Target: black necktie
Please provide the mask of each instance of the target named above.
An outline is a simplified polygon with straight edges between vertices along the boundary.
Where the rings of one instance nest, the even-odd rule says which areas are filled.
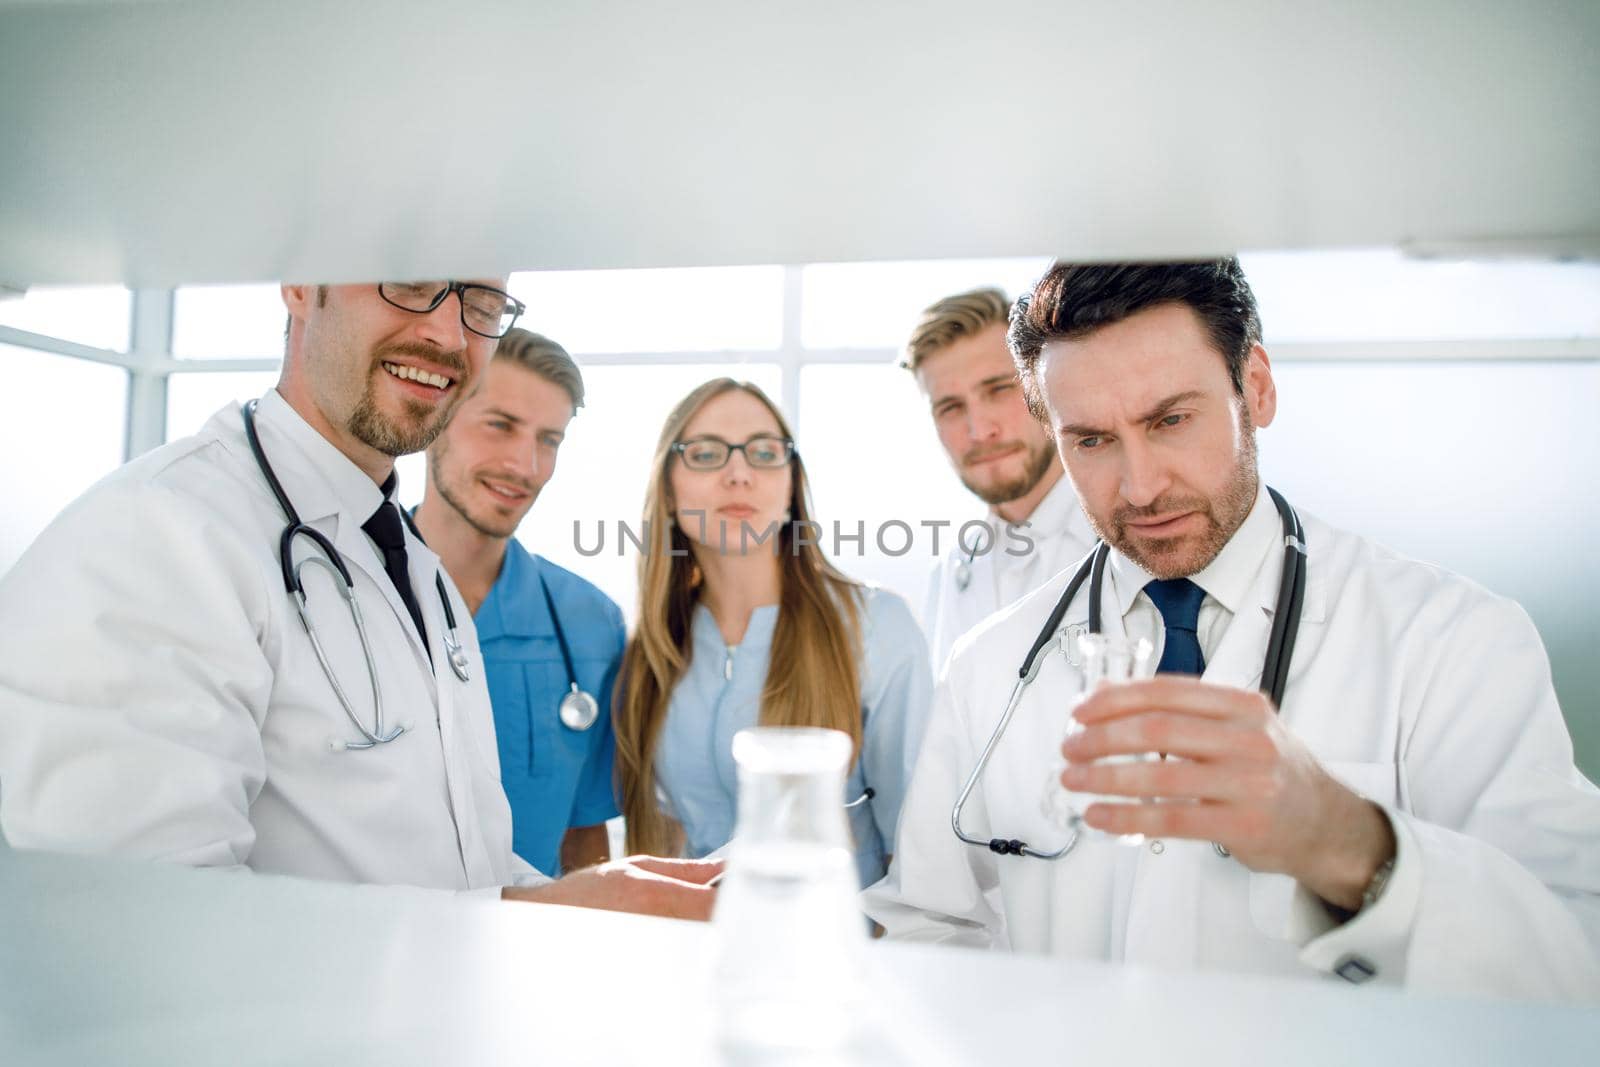
[[[397,508],[387,497],[397,479],[392,473],[384,485],[385,498],[373,515],[364,523],[362,528],[382,552],[385,569],[415,624],[424,648],[428,650],[431,663],[431,650],[428,645],[427,632],[420,607],[410,582],[403,524]]]
[[[1165,639],[1157,673],[1203,674],[1205,665],[1197,634],[1198,614],[1206,592],[1187,578],[1150,581],[1144,589],[1162,615],[1165,631]]]

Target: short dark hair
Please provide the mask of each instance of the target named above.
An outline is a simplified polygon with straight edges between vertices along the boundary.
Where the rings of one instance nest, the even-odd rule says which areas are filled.
[[[1196,313],[1225,364],[1235,392],[1242,396],[1250,349],[1262,339],[1257,303],[1236,257],[1199,262],[1096,264],[1055,262],[1029,294],[1019,298],[1011,311],[1007,342],[1022,381],[1029,409],[1037,419],[1047,422],[1036,368],[1044,344],[1059,340],[1075,340],[1157,305],[1183,303]]]

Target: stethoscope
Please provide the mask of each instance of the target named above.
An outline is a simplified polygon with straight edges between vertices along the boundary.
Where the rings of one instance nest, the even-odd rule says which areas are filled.
[[[975,539],[972,545],[968,550],[964,559],[958,557],[954,569],[954,583],[958,592],[965,592],[970,586],[973,575],[973,564],[979,552],[980,542]],[[1008,524],[1008,528],[1026,528],[1031,524],[1027,521],[1015,524]],[[960,543],[958,534],[958,547],[966,547]],[[991,540],[990,544],[991,548],[995,541]]]
[[[1057,634],[1066,613],[1085,580],[1090,581],[1089,633],[1102,633],[1101,605],[1104,567],[1111,551],[1103,541],[1098,540],[1063,592],[1023,662],[1007,706],[952,809],[951,824],[956,837],[964,843],[986,848],[1000,855],[1029,856],[1046,860],[1058,860],[1071,851],[1079,839],[1076,832],[1058,849],[1047,852],[1036,850],[1021,840],[1000,838],[982,839],[970,836],[961,830],[960,817],[965,804],[980,779],[1017,708],[1025,690],[1035,679],[1045,659],[1041,654]],[[1280,585],[1264,662],[1261,691],[1267,694],[1276,708],[1280,708],[1297,633],[1305,586],[1306,556],[1303,529],[1296,513],[1277,491],[1267,487],[1282,521],[1284,554]],[[1212,846],[1223,858],[1230,854],[1220,845]]]
[[[954,571],[954,582],[958,592],[965,592],[970,585],[972,578],[972,565],[977,553],[978,546],[976,540],[965,558],[957,560]]]
[[[255,400],[243,404],[241,410],[248,443],[259,468],[288,521],[280,536],[280,566],[286,590],[291,595],[317,658],[340,703],[362,740],[336,742],[335,749],[368,749],[394,740],[407,730],[405,724],[384,730],[382,698],[374,654],[355,593],[352,577],[340,553],[326,536],[301,521],[266,457],[255,426]],[[326,569],[348,606],[361,644],[374,697],[374,716],[371,730],[362,723],[333,670],[307,610],[307,599],[301,572],[308,563]],[[457,635],[457,624],[442,576],[436,571],[436,585],[443,608],[447,630],[443,639],[448,660],[456,676],[463,682],[469,681],[468,660]],[[297,565],[292,561],[293,540],[299,536],[309,538],[322,555],[310,554]],[[421,539],[409,517],[402,508],[401,514],[414,534]]]
[[[586,731],[598,720],[599,708],[596,698],[582,689],[579,685],[572,655],[551,594],[542,572],[539,580],[562,656],[570,688],[558,704],[558,716],[564,726],[576,732]]]

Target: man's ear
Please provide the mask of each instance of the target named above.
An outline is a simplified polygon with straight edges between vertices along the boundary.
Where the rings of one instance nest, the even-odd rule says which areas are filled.
[[[291,317],[303,321],[310,309],[317,300],[318,285],[285,285],[280,286],[283,301]]]
[[[1244,400],[1254,425],[1263,428],[1271,424],[1276,412],[1276,388],[1272,375],[1269,357],[1263,346],[1258,343],[1252,346],[1245,369],[1244,378]]]

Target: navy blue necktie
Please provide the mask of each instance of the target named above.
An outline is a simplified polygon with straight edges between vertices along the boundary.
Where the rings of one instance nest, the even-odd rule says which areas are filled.
[[[1188,578],[1152,581],[1143,588],[1162,615],[1165,631],[1165,641],[1156,673],[1203,674],[1205,665],[1197,634],[1198,614],[1206,592]]]

